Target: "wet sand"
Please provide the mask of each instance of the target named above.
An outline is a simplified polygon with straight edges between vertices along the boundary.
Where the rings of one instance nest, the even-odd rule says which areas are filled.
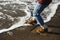
[[[27,26],[29,27],[23,27],[17,28],[11,31],[4,33],[0,34],[0,40],[60,40],[60,35],[59,31],[60,33],[60,28],[56,28],[52,27],[54,28],[50,27],[49,26],[49,30],[54,30],[50,33],[48,33],[38,34],[34,32],[31,32],[31,29],[35,27],[31,26]]]

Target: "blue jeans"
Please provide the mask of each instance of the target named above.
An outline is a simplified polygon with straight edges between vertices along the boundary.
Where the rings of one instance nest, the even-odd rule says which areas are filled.
[[[47,5],[44,5],[37,3],[34,9],[33,13],[33,17],[35,17],[35,18],[39,24],[40,25],[44,25],[44,22],[40,14],[41,14],[41,13],[44,9],[46,6]]]

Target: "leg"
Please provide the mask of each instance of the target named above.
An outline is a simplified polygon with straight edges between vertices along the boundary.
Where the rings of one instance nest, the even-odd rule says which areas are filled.
[[[33,14],[33,15],[39,24],[40,25],[44,25],[44,22],[40,14],[44,9],[46,6],[42,5],[38,3],[37,3],[34,9]]]

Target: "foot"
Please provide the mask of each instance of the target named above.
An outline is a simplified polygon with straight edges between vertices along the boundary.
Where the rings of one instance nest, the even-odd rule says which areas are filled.
[[[27,24],[33,24],[37,23],[35,19],[33,18],[31,18],[31,19],[27,21]]]
[[[48,32],[48,28],[40,27],[38,27],[33,31],[37,33],[41,33]]]

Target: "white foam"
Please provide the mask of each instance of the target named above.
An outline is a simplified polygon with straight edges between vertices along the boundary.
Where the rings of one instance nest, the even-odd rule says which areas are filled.
[[[43,21],[45,22],[49,22],[51,19],[55,14],[58,7],[59,4],[60,6],[60,2],[56,3],[55,3],[51,5],[50,4],[50,9],[52,9],[48,11],[51,11],[47,17],[47,19]]]
[[[0,30],[0,33],[6,32],[10,30],[12,30],[19,27],[26,25],[30,25],[28,24],[24,24],[26,21],[27,20],[31,17],[31,13],[26,10],[29,10],[27,6],[26,9],[22,9],[26,12],[27,15],[23,17],[19,17],[18,20],[19,18],[19,22],[16,23],[9,28],[8,29],[4,29]]]
[[[28,13],[25,9],[25,11],[27,14],[27,16],[18,18],[20,19],[19,22],[16,23],[9,28],[8,29],[4,29],[0,30],[0,33],[6,32],[7,31],[12,30],[19,27],[26,25],[30,25],[28,24],[23,24],[25,23],[27,19],[29,19],[31,15],[29,11]]]

